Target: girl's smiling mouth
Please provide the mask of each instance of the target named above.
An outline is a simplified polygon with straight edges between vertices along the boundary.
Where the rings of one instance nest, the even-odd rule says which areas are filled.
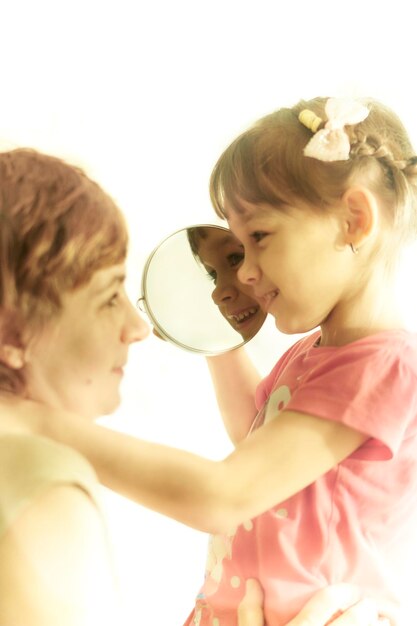
[[[242,324],[256,315],[259,311],[260,307],[258,306],[254,306],[232,314],[227,314],[227,318],[237,324]]]
[[[272,303],[279,294],[280,293],[279,289],[275,289],[268,292],[261,296],[256,296],[257,300],[259,301],[262,308],[266,313],[270,307]]]

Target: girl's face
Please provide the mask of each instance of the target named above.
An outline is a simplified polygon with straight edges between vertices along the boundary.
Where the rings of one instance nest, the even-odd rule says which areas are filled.
[[[243,203],[244,212],[238,212],[228,206],[228,222],[232,231],[244,246],[244,259],[238,270],[238,277],[244,283],[251,286],[264,311],[274,316],[278,330],[289,334],[306,332],[320,325],[337,325],[343,322],[345,307],[351,295],[353,270],[351,259],[353,255],[344,238],[346,226],[341,213],[320,216],[309,209],[286,207],[285,212],[266,204],[261,206]]]
[[[237,272],[244,259],[244,251],[243,246],[231,233],[221,230],[209,229],[205,238],[200,240],[198,248],[198,256],[208,274],[212,279],[215,286],[212,295],[213,300],[221,313],[229,323],[245,340],[253,337],[261,327],[266,316],[254,296],[253,290],[250,285],[240,283],[237,276]]]
[[[149,331],[147,324],[141,319],[127,298],[124,287],[125,269],[123,264],[96,271],[90,282],[74,291],[64,293],[62,299],[62,309],[56,317],[44,325],[40,331],[31,339],[25,353],[28,386],[27,396],[56,408],[63,408],[93,418],[113,412],[120,402],[119,388],[131,343],[145,338]]]

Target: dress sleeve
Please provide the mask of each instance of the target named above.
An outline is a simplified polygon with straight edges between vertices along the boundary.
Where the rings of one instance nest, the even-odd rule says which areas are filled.
[[[319,337],[320,333],[317,331],[299,340],[284,353],[267,376],[260,382],[256,390],[255,397],[255,403],[258,410],[260,410],[269,398],[272,391],[273,391],[282,372],[285,368],[289,361],[295,357],[301,352],[311,347]]]
[[[315,366],[303,376],[298,387],[294,391],[286,409],[340,422],[367,435],[369,439],[355,454],[356,458],[388,459],[395,455],[403,439],[417,433],[417,351],[415,341],[394,341],[381,344],[376,339],[365,342],[358,342],[340,349],[330,350],[328,357],[320,359]]]
[[[255,394],[255,402],[258,412],[263,406],[267,400],[273,388],[278,375],[277,372],[280,368],[280,360],[274,367],[268,375],[261,381],[257,387]]]

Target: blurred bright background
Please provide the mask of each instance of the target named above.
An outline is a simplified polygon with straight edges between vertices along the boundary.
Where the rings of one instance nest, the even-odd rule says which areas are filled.
[[[162,0],[74,0],[67,2],[55,0],[0,2],[0,148],[28,146],[59,155],[81,166],[115,198],[127,215],[131,236],[128,289],[133,300],[139,296],[141,272],[147,256],[159,241],[175,229],[200,222],[216,222],[208,198],[208,179],[215,160],[230,141],[251,122],[274,109],[317,95],[371,95],[393,107],[403,120],[417,145],[415,66],[415,27],[411,1],[399,0],[391,5],[371,0],[297,2],[229,0]],[[123,384],[124,400],[116,415],[104,421],[113,428],[220,459],[231,447],[222,429],[203,358],[175,348],[153,337],[131,349],[131,359]],[[104,491],[125,605],[134,623],[150,626],[182,626],[203,578],[207,537]],[[248,347],[262,373],[266,373],[293,338],[283,337],[269,324]],[[415,265],[411,259],[403,283],[403,296],[411,326],[417,318],[414,299]]]

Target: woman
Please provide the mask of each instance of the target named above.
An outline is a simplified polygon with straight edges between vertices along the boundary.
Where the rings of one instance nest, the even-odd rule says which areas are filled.
[[[37,400],[42,406],[68,410],[92,419],[115,410],[119,403],[119,387],[130,344],[145,337],[149,331],[128,300],[124,288],[124,264],[127,247],[127,234],[123,216],[110,198],[81,172],[57,159],[26,149],[0,154],[0,337],[0,387],[3,397],[12,400],[1,422],[0,439],[0,622],[1,626],[70,626],[120,623],[116,588],[107,534],[99,503],[96,477],[88,463],[73,450],[32,434],[16,422],[13,399],[23,397]]]

